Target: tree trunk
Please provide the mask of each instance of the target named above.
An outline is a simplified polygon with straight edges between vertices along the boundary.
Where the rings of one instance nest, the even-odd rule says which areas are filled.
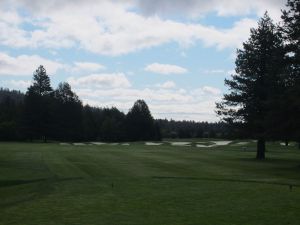
[[[259,138],[257,142],[257,152],[256,159],[262,160],[265,159],[265,139],[263,138]]]

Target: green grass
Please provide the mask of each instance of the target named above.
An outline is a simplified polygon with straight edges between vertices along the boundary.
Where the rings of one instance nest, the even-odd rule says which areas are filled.
[[[166,143],[160,146],[146,146],[142,143],[135,143],[128,146],[114,145],[92,146],[61,146],[57,143],[44,144],[14,143],[0,143],[0,225],[9,225],[145,225],[233,225],[237,224],[246,225],[277,225],[293,224],[298,225],[300,221],[300,151],[295,147],[280,146],[278,142],[268,144],[267,160],[262,162],[254,160],[255,154],[255,143],[250,143],[247,147],[231,145],[212,148],[196,148],[194,143],[192,147],[172,146]],[[202,142],[208,142],[212,140],[192,140]]]

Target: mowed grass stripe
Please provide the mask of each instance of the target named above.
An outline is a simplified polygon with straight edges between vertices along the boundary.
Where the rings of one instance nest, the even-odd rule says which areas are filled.
[[[255,153],[243,151],[239,148],[229,149],[220,147],[204,150],[194,147],[189,148],[170,146],[145,146],[142,142],[126,146],[60,146],[56,144],[36,144],[8,143],[0,145],[0,181],[13,183],[0,187],[0,224],[23,224],[27,225],[48,224],[81,224],[144,225],[157,224],[171,225],[194,224],[257,224],[261,225],[276,224],[297,224],[300,220],[300,188],[294,185],[290,191],[289,184],[299,185],[300,177],[300,153],[295,149],[286,150],[280,146],[269,150],[265,163],[254,160]]]

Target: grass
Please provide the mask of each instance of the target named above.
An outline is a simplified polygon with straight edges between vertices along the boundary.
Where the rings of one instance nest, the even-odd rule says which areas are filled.
[[[191,147],[173,146],[166,143],[160,146],[146,146],[142,143],[134,143],[129,146],[111,145],[62,146],[57,143],[41,144],[17,143],[0,143],[0,225],[7,225],[169,225],[249,225],[269,225],[299,224],[300,218],[300,151],[295,147],[280,146],[279,143],[268,143],[267,161],[262,162],[254,160],[255,154],[255,143],[251,143],[246,146],[227,145],[210,148],[196,148],[194,143]],[[196,140],[202,142],[211,140]]]

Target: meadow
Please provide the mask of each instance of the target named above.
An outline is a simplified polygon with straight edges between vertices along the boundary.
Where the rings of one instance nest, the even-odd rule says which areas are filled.
[[[249,140],[228,143],[194,139],[156,143],[138,143],[112,144],[96,143],[92,144],[82,143],[71,144],[67,143],[0,143],[0,225],[152,225],[233,225],[237,224],[250,225],[269,225],[300,224],[300,152],[295,144],[284,146],[277,142],[267,144],[266,161],[255,161],[255,142]]]

